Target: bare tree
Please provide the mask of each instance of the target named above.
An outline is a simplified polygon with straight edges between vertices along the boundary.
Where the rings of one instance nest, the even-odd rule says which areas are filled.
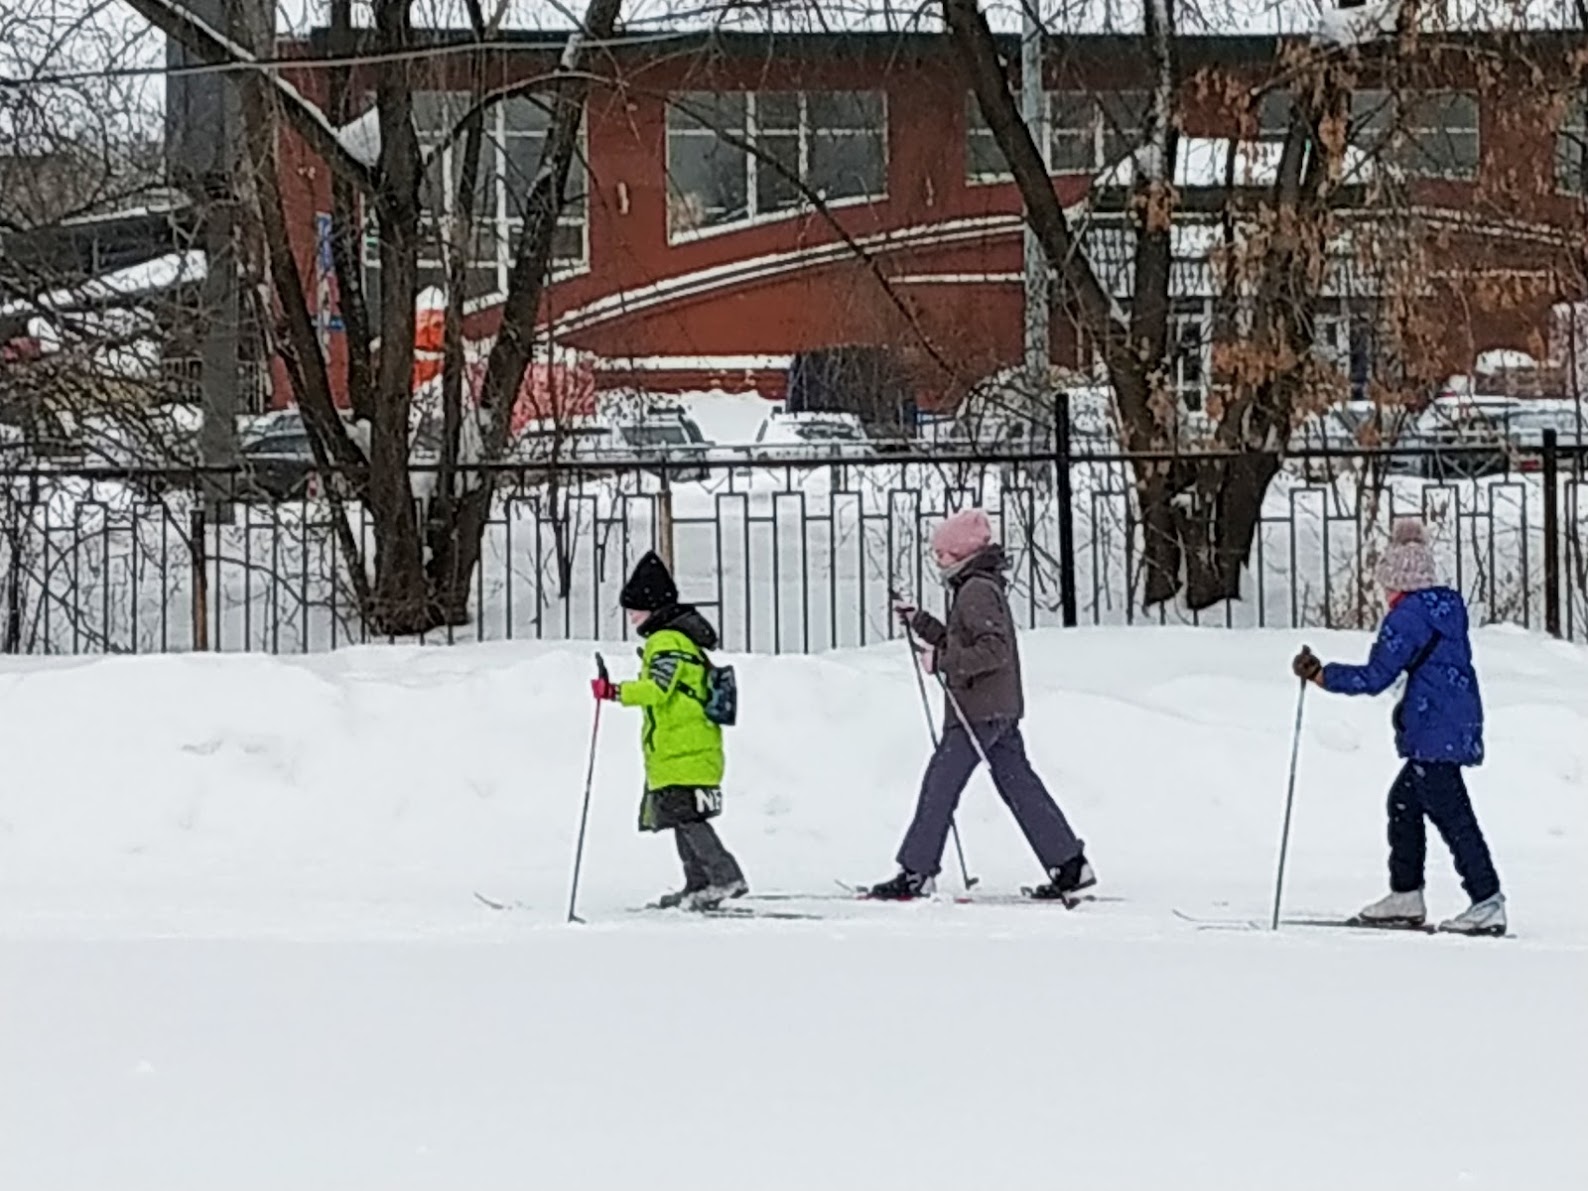
[[[487,467],[505,454],[515,400],[534,352],[536,327],[591,81],[587,43],[611,39],[621,0],[593,0],[553,69],[539,77],[489,89],[477,80],[469,109],[440,145],[419,143],[408,58],[421,39],[413,24],[411,0],[381,0],[373,6],[373,28],[354,37],[348,5],[333,5],[332,24],[336,45],[357,44],[369,57],[357,76],[374,90],[378,148],[371,154],[355,153],[338,135],[337,122],[266,64],[246,30],[216,31],[175,0],[127,0],[131,7],[201,60],[235,69],[243,97],[252,174],[268,242],[271,288],[280,309],[279,347],[322,466],[346,479],[345,497],[368,504],[374,535],[373,559],[367,563],[340,504],[354,584],[371,628],[404,635],[467,620],[471,576],[478,563],[493,490]],[[478,397],[481,425],[470,450],[463,450],[461,320],[465,291],[455,284],[448,293],[444,444],[428,517],[420,514],[408,461],[419,254],[425,237],[422,191],[427,167],[442,148],[458,141],[477,157],[479,120],[497,102],[531,92],[552,111],[545,152],[524,202],[524,228],[510,272],[499,329],[485,364]],[[336,270],[348,335],[346,386],[353,409],[369,426],[366,449],[334,408],[331,364],[321,347],[300,271],[292,255],[278,157],[282,127],[299,135],[327,164],[335,180]],[[379,244],[378,328],[370,317],[361,282],[360,242],[366,220]],[[345,76],[333,88],[333,115],[348,115],[351,85]],[[459,213],[470,210],[471,170],[459,176]],[[469,12],[477,39],[491,24],[477,4]],[[473,64],[476,80],[484,79],[489,55],[481,54]],[[451,228],[452,237],[468,237],[467,216]]]

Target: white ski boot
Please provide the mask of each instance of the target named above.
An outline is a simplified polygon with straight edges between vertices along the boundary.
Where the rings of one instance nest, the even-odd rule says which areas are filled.
[[[1422,889],[1408,892],[1392,892],[1383,898],[1363,908],[1352,921],[1358,925],[1377,927],[1417,927],[1425,924],[1426,910]]]
[[[1465,911],[1453,918],[1441,922],[1438,927],[1439,932],[1473,935],[1502,936],[1507,932],[1506,902],[1503,893],[1497,893],[1491,897],[1473,904]]]

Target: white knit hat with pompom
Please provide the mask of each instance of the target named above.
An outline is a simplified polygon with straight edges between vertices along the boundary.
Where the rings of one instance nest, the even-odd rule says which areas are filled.
[[[1395,523],[1392,529],[1390,545],[1378,563],[1376,576],[1380,585],[1388,592],[1413,592],[1438,586],[1438,580],[1434,558],[1428,544],[1425,526],[1420,520],[1406,519]]]

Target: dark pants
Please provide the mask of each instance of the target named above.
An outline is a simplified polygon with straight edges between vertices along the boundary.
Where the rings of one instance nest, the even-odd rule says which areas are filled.
[[[1464,783],[1460,767],[1454,764],[1411,761],[1405,765],[1391,789],[1388,801],[1388,825],[1390,884],[1393,892],[1409,892],[1423,888],[1426,853],[1425,816],[1431,820],[1449,848],[1466,893],[1473,902],[1483,901],[1497,893],[1501,887]]]
[[[976,725],[976,733],[990,764],[994,783],[1046,873],[1081,855],[1082,846],[1028,760],[1018,723],[993,722]],[[916,812],[896,858],[903,870],[922,875],[937,876],[951,821],[964,788],[980,760],[974,743],[962,726],[951,721],[929,763],[923,779]]]
[[[705,821],[679,824],[674,830],[676,844],[685,873],[685,889],[693,891],[713,885],[724,886],[743,880],[743,874],[736,860],[725,848],[712,825]]]

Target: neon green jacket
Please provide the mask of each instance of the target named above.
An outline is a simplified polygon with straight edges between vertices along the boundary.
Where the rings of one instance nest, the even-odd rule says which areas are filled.
[[[703,650],[715,646],[717,639],[714,629],[696,610],[685,606],[672,611],[671,618],[655,626],[647,623],[639,678],[619,685],[619,701],[625,706],[643,708],[642,745],[648,790],[672,787],[720,787],[725,770],[721,729],[705,716],[706,666]]]

